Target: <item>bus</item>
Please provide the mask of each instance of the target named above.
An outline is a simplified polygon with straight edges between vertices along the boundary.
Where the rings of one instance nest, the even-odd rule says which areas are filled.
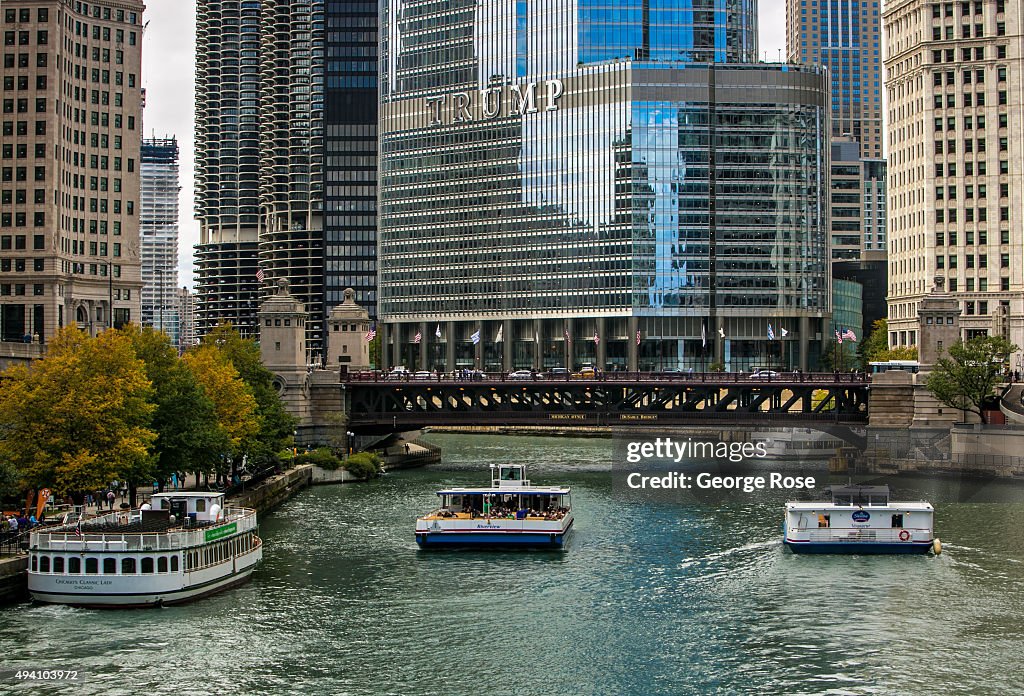
[[[910,372],[915,374],[919,372],[920,368],[920,361],[910,360],[888,360],[890,361],[870,362],[869,365],[871,374],[880,374],[890,370],[898,370]]]

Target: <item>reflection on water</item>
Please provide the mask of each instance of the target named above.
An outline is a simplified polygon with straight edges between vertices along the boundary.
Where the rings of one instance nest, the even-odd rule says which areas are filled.
[[[22,693],[185,694],[191,693],[460,694],[670,694],[706,692],[894,693],[935,692],[1007,693],[1020,689],[1012,669],[1024,647],[1019,619],[1024,609],[1024,489],[1010,485],[966,485],[956,481],[900,480],[900,497],[926,498],[937,504],[936,527],[947,552],[937,557],[793,556],[779,544],[782,496],[739,495],[710,505],[621,495],[611,485],[612,442],[605,440],[437,435],[446,460],[437,467],[390,474],[370,484],[308,490],[262,520],[266,560],[249,585],[194,604],[156,610],[102,612],[61,607],[12,607],[0,611],[0,649],[6,666],[73,667],[89,673],[85,686],[21,686]],[[487,464],[514,458],[528,461],[534,482],[573,486],[576,529],[566,552],[420,552],[411,533],[416,515],[434,505],[436,488],[487,482]]]

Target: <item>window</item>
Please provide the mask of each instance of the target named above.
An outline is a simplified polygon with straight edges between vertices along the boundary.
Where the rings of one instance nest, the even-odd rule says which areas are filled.
[[[154,571],[154,562],[152,557],[143,557],[141,561],[141,573],[146,574],[152,574]]]
[[[129,574],[133,575],[136,574],[136,563],[134,557],[126,557],[122,559],[121,566],[121,575]]]

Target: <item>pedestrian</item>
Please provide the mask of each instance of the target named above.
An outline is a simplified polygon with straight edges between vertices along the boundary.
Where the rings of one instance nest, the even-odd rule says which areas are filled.
[[[114,505],[114,501],[116,496],[113,490],[108,490],[106,496],[108,504],[109,510],[113,510]]]

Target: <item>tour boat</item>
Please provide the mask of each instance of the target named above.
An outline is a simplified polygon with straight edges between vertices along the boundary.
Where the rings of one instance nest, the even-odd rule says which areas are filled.
[[[786,507],[784,544],[795,553],[835,553],[884,554],[941,552],[941,542],[933,534],[933,506],[926,501],[898,502],[890,500],[888,486],[847,485],[830,487],[831,500],[826,502],[787,502]]]
[[[526,465],[518,464],[491,465],[491,487],[449,488],[438,491],[441,507],[416,520],[416,540],[421,548],[495,546],[562,548],[573,523],[570,491],[568,487],[533,486],[526,478]]]
[[[34,601],[94,607],[138,607],[180,603],[206,596],[246,581],[262,557],[262,543],[258,533],[255,510],[224,507],[224,494],[211,492],[154,493],[149,504],[138,510],[107,513],[96,517],[32,531],[29,544],[28,588]]]

